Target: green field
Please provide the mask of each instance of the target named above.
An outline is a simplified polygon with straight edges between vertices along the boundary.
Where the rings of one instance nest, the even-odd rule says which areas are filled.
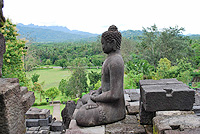
[[[35,73],[39,74],[40,75],[39,80],[38,82],[40,83],[44,81],[45,81],[43,88],[44,90],[45,91],[50,88],[53,87],[59,88],[58,87],[61,80],[62,79],[67,79],[67,80],[69,79],[71,74],[72,74],[72,71],[70,69],[66,69],[64,70],[60,68],[54,68],[52,69],[37,70],[29,71],[31,72],[26,72],[27,77],[30,78],[31,78],[31,76]],[[60,94],[59,96],[54,99],[56,100],[67,99],[69,98],[64,95]],[[88,73],[92,71],[96,71],[100,72],[102,70],[100,69],[87,69],[87,71]],[[39,93],[35,92],[36,101],[34,102],[39,103]],[[42,99],[43,102],[46,102],[46,99]],[[89,81],[88,79],[88,83],[89,85]],[[32,82],[31,83],[32,85]]]

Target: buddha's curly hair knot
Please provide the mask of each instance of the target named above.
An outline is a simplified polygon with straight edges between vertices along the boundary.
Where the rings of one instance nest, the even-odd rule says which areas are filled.
[[[108,31],[107,31],[102,34],[102,38],[104,38],[106,42],[111,42],[114,38],[116,40],[117,44],[116,43],[117,47],[116,45],[117,49],[120,49],[121,45],[121,39],[122,37],[120,32],[118,32],[118,28],[114,25],[111,25],[108,29]]]

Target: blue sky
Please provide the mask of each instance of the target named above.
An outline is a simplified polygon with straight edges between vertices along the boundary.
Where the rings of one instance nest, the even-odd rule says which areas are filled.
[[[168,28],[169,26],[173,27],[177,25],[180,27],[184,27],[186,30],[185,34],[200,34],[200,21],[199,17],[200,13],[200,0],[4,0],[4,9],[3,7],[4,16],[8,17],[15,23],[42,25],[50,26],[51,25],[61,26],[65,26],[71,30],[77,30],[100,34],[101,33],[107,30],[110,25],[115,24],[119,30],[142,30],[142,27],[149,27],[155,24],[160,28]]]

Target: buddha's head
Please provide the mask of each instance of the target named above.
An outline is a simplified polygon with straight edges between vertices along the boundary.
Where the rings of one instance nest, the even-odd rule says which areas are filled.
[[[121,42],[121,34],[122,33],[118,32],[118,28],[114,25],[111,26],[107,29],[109,30],[103,33],[101,38],[102,48],[104,52],[104,53],[108,54],[113,51],[120,50]]]

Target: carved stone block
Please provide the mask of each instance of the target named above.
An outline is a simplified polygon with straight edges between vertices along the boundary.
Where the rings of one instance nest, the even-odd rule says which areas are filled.
[[[26,119],[45,119],[49,117],[50,115],[50,110],[46,109],[42,109],[34,108],[33,107],[31,108],[27,111],[25,115],[26,115]]]
[[[28,91],[26,89],[20,88],[19,84],[19,80],[15,78],[8,78],[6,79],[0,78],[0,133],[6,134],[25,133],[26,129],[25,125],[25,121],[24,114],[28,108],[30,108],[34,102],[35,99],[34,94],[30,92],[31,96],[27,95],[28,93]],[[33,100],[30,102],[28,102],[28,100]],[[23,97],[25,96],[30,96],[28,97]],[[24,103],[27,102],[29,103]]]
[[[194,100],[195,102],[194,97],[195,93],[193,89],[191,89],[185,84],[171,84],[169,85],[146,85],[141,87],[142,93],[141,95],[142,99],[143,105],[146,111],[153,111],[172,110],[191,110],[193,106]]]

